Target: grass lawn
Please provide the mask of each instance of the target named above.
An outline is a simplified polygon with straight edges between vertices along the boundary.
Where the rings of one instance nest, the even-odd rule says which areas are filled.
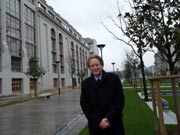
[[[124,89],[126,101],[125,100],[124,117],[124,124],[126,132],[126,135],[155,135],[154,128],[153,117],[153,113],[145,103],[141,100],[140,99],[137,95],[137,91],[136,91],[133,89]],[[87,127],[81,131],[79,135],[88,135],[88,132]]]

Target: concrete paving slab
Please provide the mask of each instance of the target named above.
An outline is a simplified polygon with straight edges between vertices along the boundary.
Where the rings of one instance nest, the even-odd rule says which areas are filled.
[[[168,109],[164,110],[163,111],[164,123],[166,124],[177,125],[177,119],[175,113]],[[146,103],[151,110],[153,110],[152,103],[152,101],[147,101]],[[143,99],[144,99],[144,96],[140,93],[142,92],[139,92],[137,93],[140,98]],[[156,106],[157,111],[158,113],[158,109]],[[148,97],[150,99],[153,97]],[[157,114],[158,116],[159,118],[159,114]]]
[[[177,119],[175,113],[170,110],[163,110],[164,123],[166,124],[177,125]],[[150,110],[154,109],[152,107],[152,102],[150,101],[145,103],[147,103],[147,105],[152,109]],[[157,110],[158,113],[158,108],[156,108]],[[159,114],[157,114],[158,116],[159,118]]]

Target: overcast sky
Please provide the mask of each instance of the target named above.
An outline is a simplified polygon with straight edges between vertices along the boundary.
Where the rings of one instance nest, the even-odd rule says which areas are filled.
[[[105,63],[104,68],[108,71],[112,71],[113,67],[111,63],[113,62],[117,63],[114,66],[116,71],[118,67],[118,69],[122,71],[125,58],[125,51],[126,51],[130,52],[130,48],[126,45],[115,39],[105,28],[102,24],[103,23],[120,37],[124,38],[121,33],[112,23],[108,17],[109,16],[113,17],[114,18],[118,15],[117,0],[46,0],[48,4],[48,5],[52,6],[54,10],[58,13],[66,20],[81,34],[83,38],[88,37],[95,39],[96,39],[98,45],[99,44],[106,44],[106,45],[103,50],[103,58]],[[153,54],[148,53],[144,56],[144,60],[145,66],[149,66],[153,65],[154,61],[154,59]],[[125,0],[119,0],[120,8],[124,11],[128,9]]]

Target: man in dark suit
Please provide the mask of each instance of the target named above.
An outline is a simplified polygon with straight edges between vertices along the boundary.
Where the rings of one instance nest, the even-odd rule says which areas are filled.
[[[87,65],[91,72],[91,76],[85,79],[82,83],[80,102],[81,107],[88,121],[89,134],[92,135],[125,135],[125,134],[122,117],[122,112],[124,105],[124,96],[122,86],[120,80],[117,75],[116,75],[112,73],[108,73],[103,70],[104,63],[101,57],[100,57],[96,55],[88,58]]]

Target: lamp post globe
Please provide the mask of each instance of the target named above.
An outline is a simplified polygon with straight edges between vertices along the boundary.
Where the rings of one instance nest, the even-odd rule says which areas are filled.
[[[101,58],[103,58],[102,51],[102,50],[105,46],[105,44],[99,44],[96,46],[100,49],[101,53]]]
[[[113,73],[114,71],[114,66],[115,62],[110,63],[113,65]]]

